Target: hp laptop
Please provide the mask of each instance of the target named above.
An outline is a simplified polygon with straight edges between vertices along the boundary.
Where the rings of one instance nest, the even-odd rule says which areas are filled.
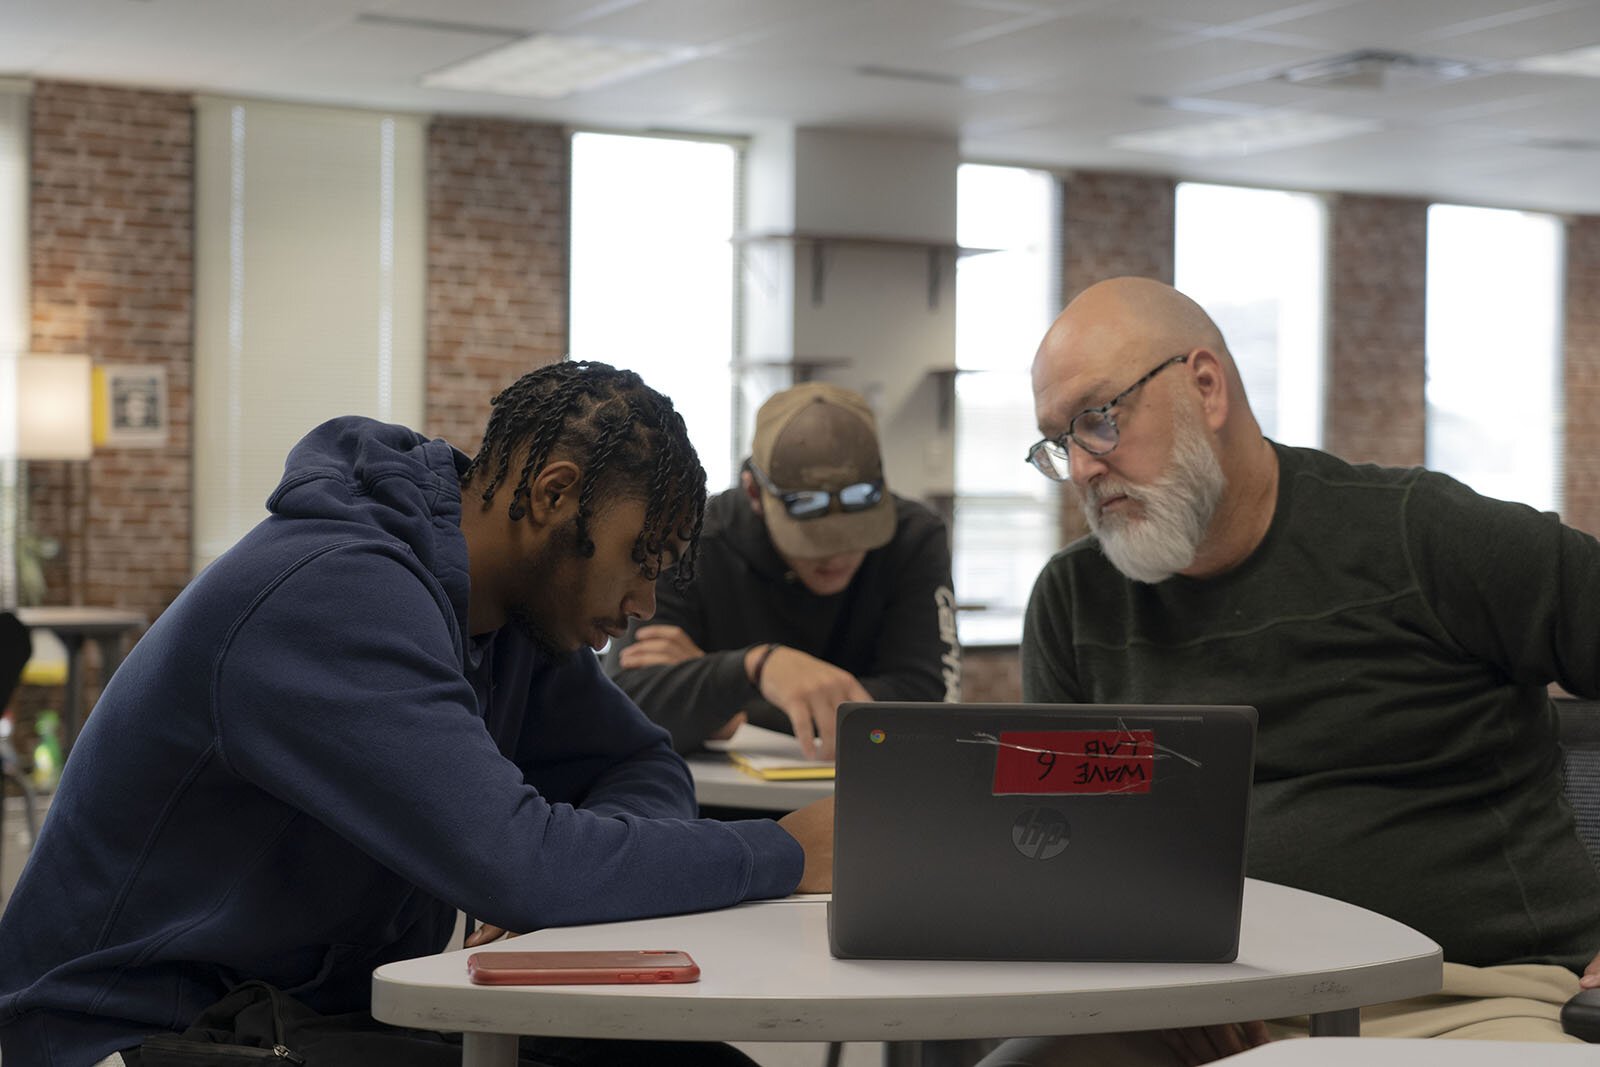
[[[1205,962],[1228,962],[1237,955],[1256,720],[1254,708],[1238,706],[863,703],[842,705],[837,735],[834,888],[828,914],[832,955],[844,958]]]

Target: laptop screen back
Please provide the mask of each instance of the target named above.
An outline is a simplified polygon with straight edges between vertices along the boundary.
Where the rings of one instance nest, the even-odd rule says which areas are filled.
[[[1237,955],[1256,714],[1248,707],[868,703],[843,705],[838,730],[833,901],[830,906],[830,940],[836,957],[1227,962]]]

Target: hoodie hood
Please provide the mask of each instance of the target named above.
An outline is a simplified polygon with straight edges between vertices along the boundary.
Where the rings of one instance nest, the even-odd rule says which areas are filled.
[[[748,496],[741,487],[736,487],[713,496],[707,504],[702,540],[718,541],[718,550],[726,549],[741,558],[755,573],[782,580],[790,569],[774,546],[763,518],[752,510]]]
[[[347,523],[383,533],[405,544],[427,570],[440,581],[454,606],[463,634],[469,586],[466,547],[461,528],[460,478],[470,459],[441,439],[429,439],[405,427],[361,417],[340,417],[318,425],[292,448],[286,460],[284,476],[266,503],[270,513],[283,518]]]

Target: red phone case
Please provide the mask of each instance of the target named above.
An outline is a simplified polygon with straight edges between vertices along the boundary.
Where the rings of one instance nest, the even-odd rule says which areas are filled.
[[[467,960],[468,977],[475,984],[631,984],[695,982],[700,978],[700,968],[687,953],[674,950],[591,950],[587,951],[489,951],[474,953]]]

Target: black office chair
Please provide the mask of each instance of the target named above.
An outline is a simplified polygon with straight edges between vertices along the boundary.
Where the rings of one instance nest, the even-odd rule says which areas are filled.
[[[9,703],[32,653],[32,644],[29,630],[13,613],[0,611],[0,711]],[[35,796],[32,784],[22,770],[19,757],[8,738],[0,738],[0,798],[4,793],[3,782],[14,782],[22,798],[30,845],[37,835]],[[0,859],[4,849],[0,848]]]
[[[1560,739],[1564,751],[1565,793],[1575,815],[1579,836],[1600,870],[1600,701],[1560,699],[1555,702],[1559,718]],[[1562,1011],[1562,1024],[1568,1033],[1590,1042],[1600,1042],[1600,989],[1582,991],[1570,1000]]]
[[[1560,699],[1555,701],[1560,723],[1560,738],[1563,749],[1566,777],[1565,794],[1575,813],[1580,837],[1595,863],[1600,868],[1600,701]]]
[[[32,654],[32,644],[29,630],[11,611],[0,611],[0,709],[8,703]]]

